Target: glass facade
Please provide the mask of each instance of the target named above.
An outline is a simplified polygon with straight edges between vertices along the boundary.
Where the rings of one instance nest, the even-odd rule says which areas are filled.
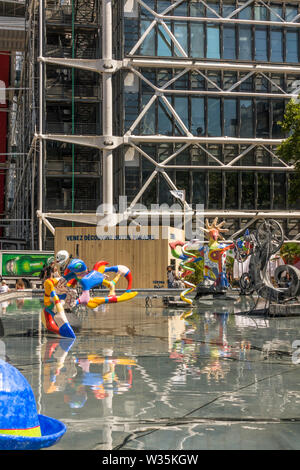
[[[254,2],[224,0],[218,1],[186,1],[182,2],[146,0],[137,3],[135,13],[124,17],[124,55],[134,61],[136,86],[134,91],[124,87],[123,132],[133,137],[137,147],[135,164],[124,162],[124,190],[131,203],[141,189],[143,194],[139,201],[146,205],[170,201],[169,188],[163,185],[169,178],[178,189],[185,189],[189,205],[203,203],[207,210],[253,211],[258,210],[288,210],[288,188],[290,172],[276,154],[277,141],[285,137],[278,122],[283,119],[285,107],[300,82],[300,71],[290,70],[299,66],[299,5],[294,2]],[[143,188],[158,164],[163,167],[144,192]],[[161,140],[151,141],[151,136],[160,136]],[[145,59],[143,65],[138,67],[139,59]],[[187,138],[178,144],[177,137]],[[152,65],[147,67],[147,59]],[[123,156],[128,151],[125,146]],[[145,154],[152,159],[143,158]]]
[[[217,2],[184,2],[171,10],[166,15],[165,24],[174,35],[189,57],[214,59],[268,61],[280,63],[284,62],[299,63],[299,32],[296,27],[286,26],[279,27],[278,23],[291,23],[298,14],[298,4],[281,2],[281,4],[269,2],[267,6],[257,4],[253,2],[252,6],[245,7],[239,12],[233,15],[235,11],[247,2],[226,1],[222,0]],[[151,31],[137,50],[139,55],[164,57],[181,56],[180,50],[171,40],[169,35],[161,24],[157,24]],[[154,18],[149,10],[141,6],[138,18],[134,20],[125,18],[125,51],[129,53],[132,47],[149,27]],[[145,1],[144,3],[155,12],[162,13],[175,3],[159,1]],[[244,23],[225,22],[218,24],[193,20],[196,17],[217,19],[221,17],[236,20],[244,20]],[[189,17],[188,21],[175,18]],[[246,23],[253,21],[253,26]],[[267,23],[260,25],[256,22]],[[167,19],[172,16],[172,20]],[[277,26],[272,26],[273,22]]]
[[[59,64],[46,63],[44,69],[45,84],[44,99],[45,118],[44,127],[44,133],[52,135],[102,135],[101,123],[102,79],[97,72],[73,68]],[[102,169],[101,152],[97,149],[92,149],[86,146],[72,144],[65,142],[50,141],[45,144],[45,184],[44,207],[47,212],[69,211],[78,212],[95,211],[101,199],[101,185],[99,181]],[[45,15],[45,39],[44,52],[46,57],[72,59],[90,59],[101,58],[101,43],[98,26],[100,5],[98,1],[85,2],[81,0],[72,2],[64,2],[59,5],[52,1],[46,2]]]

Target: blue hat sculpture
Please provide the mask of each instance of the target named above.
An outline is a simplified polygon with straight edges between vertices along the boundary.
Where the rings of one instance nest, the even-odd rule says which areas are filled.
[[[36,401],[30,385],[26,379],[15,367],[0,359],[0,450],[37,450],[45,447],[49,447],[57,443],[66,431],[66,426],[61,422],[57,420],[37,413]]]

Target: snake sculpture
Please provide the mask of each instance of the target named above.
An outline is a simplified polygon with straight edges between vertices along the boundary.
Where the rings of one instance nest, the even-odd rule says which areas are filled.
[[[204,284],[208,281],[213,281],[216,291],[225,291],[229,286],[226,270],[226,261],[228,254],[234,257],[238,245],[240,252],[247,250],[247,244],[242,237],[236,242],[226,242],[222,234],[229,230],[224,228],[225,221],[218,223],[217,216],[210,225],[207,218],[205,222],[205,228],[200,228],[208,237],[208,244],[203,244],[202,240],[194,239],[189,242],[176,241],[170,243],[171,252],[174,257],[181,260],[180,266],[183,268],[182,280],[186,287],[180,296],[182,300],[190,304],[194,302],[186,296],[195,290],[196,286],[185,278],[196,271],[191,264],[204,260],[204,270],[203,274]],[[177,252],[177,246],[181,246],[181,254]]]

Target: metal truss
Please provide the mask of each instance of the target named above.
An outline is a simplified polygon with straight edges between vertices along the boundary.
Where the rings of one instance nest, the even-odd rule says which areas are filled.
[[[203,0],[199,1],[215,16],[203,17],[198,17],[192,16],[192,17],[176,15],[172,16],[171,12],[175,10],[180,5],[187,0],[177,0],[161,13],[159,13],[153,10],[142,0],[136,0],[139,4],[149,12],[154,17],[153,21],[147,30],[141,38],[139,42],[142,42],[158,21],[161,24],[171,37],[172,34],[168,27],[164,21],[166,20],[202,22],[229,24],[242,24],[247,25],[251,24],[256,25],[262,25],[292,27],[299,27],[296,21],[300,18],[300,14],[298,14],[290,21],[286,21],[274,10],[267,3],[262,0],[251,0],[247,1],[238,8],[226,16],[221,16],[214,8],[210,6]],[[263,6],[273,14],[276,18],[276,20],[272,21],[248,19],[238,19],[237,15],[247,7],[252,5],[255,3],[256,6]],[[139,46],[138,42],[134,49],[135,50]]]

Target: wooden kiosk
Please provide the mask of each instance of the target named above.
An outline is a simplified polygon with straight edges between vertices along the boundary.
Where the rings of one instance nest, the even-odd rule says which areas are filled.
[[[107,261],[111,265],[124,265],[131,269],[133,277],[133,287],[138,289],[160,287],[167,288],[167,275],[166,277],[167,266],[171,264],[171,260],[174,262],[169,245],[171,241],[179,240],[184,241],[184,231],[180,229],[166,226],[156,227],[135,227],[131,232],[124,235],[122,232],[122,227],[116,227],[114,235],[109,239],[105,239],[105,236],[99,238],[96,225],[87,227],[57,227],[55,235],[55,254],[60,250],[66,250],[75,257],[77,257],[85,261],[90,270],[97,261],[103,260]],[[126,281],[120,280],[118,287],[122,288],[126,287]]]

